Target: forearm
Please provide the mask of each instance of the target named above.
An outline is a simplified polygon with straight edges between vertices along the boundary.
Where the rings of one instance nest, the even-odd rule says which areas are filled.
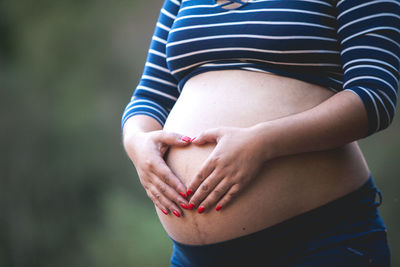
[[[300,113],[258,124],[252,129],[256,139],[263,151],[266,160],[282,156],[308,152],[325,150],[335,148],[359,139],[367,135],[368,128],[368,121],[367,114],[361,99],[356,95],[351,92],[345,91],[336,94],[313,108]]]

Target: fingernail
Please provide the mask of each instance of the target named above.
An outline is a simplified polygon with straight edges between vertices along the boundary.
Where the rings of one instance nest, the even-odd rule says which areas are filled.
[[[198,209],[198,213],[200,213],[204,212],[205,208],[204,206],[200,206]]]
[[[218,211],[223,207],[221,205],[217,205],[216,210],[217,211]]]
[[[186,198],[187,197],[185,193],[181,192],[178,193],[184,198]]]
[[[187,196],[189,196],[193,194],[193,191],[189,190],[187,190]]]
[[[195,208],[195,205],[193,203],[189,203],[188,209],[189,208],[191,210]]]
[[[191,143],[192,142],[198,137],[194,137],[195,138],[191,139]]]
[[[180,204],[181,207],[185,209],[188,209],[188,206],[187,205],[183,203],[184,204]]]
[[[168,214],[168,211],[167,211],[163,209],[160,210],[166,215]]]
[[[173,213],[175,216],[180,217],[181,216],[179,212],[175,210],[174,209]]]
[[[183,136],[181,139],[182,141],[187,142],[191,142],[191,138],[187,136]]]

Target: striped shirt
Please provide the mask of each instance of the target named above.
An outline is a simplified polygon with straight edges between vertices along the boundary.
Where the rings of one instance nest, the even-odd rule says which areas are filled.
[[[238,69],[271,73],[304,81],[325,87],[335,92],[345,90],[353,92],[361,98],[367,111],[369,125],[368,136],[389,126],[393,119],[397,102],[400,62],[400,0],[252,0],[234,9],[225,8],[214,0],[165,0],[151,42],[143,74],[131,100],[126,107],[122,117],[122,127],[129,117],[140,114],[150,116],[163,125],[187,80],[200,73],[213,70]]]

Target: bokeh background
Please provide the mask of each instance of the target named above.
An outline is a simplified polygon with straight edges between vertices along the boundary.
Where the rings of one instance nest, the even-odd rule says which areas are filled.
[[[144,65],[147,49],[160,8],[163,0],[65,1],[37,0],[0,0],[0,217],[0,267],[49,267],[164,266],[168,266],[171,249],[171,243],[158,220],[153,207],[139,183],[135,171],[123,150],[120,138],[120,116],[136,85]],[[384,193],[384,202],[380,209],[388,228],[393,257],[393,266],[400,266],[400,192],[399,188],[400,120],[398,114],[391,127],[360,142],[377,184]]]

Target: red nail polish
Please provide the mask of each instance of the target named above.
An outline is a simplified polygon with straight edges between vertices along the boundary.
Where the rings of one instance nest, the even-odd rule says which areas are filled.
[[[182,141],[187,142],[191,142],[191,138],[187,136],[183,136],[181,139]]]
[[[201,206],[198,208],[198,213],[203,213],[205,209],[205,207]]]
[[[183,203],[179,205],[181,206],[181,207],[185,209],[188,209],[188,206],[185,204]]]
[[[173,213],[175,216],[180,217],[181,216],[180,213],[175,210],[174,209]]]
[[[223,207],[221,205],[217,205],[216,210],[217,211],[218,211]]]
[[[178,193],[184,198],[186,198],[187,197],[185,193],[181,192]]]
[[[160,210],[166,215],[168,214],[168,211],[167,211],[163,209]]]
[[[191,143],[192,142],[198,137],[194,137],[195,138],[191,139]]]
[[[187,190],[187,196],[189,196],[193,194],[193,191],[189,190]]]
[[[193,203],[189,203],[188,209],[189,208],[191,210],[195,208],[195,205]]]

